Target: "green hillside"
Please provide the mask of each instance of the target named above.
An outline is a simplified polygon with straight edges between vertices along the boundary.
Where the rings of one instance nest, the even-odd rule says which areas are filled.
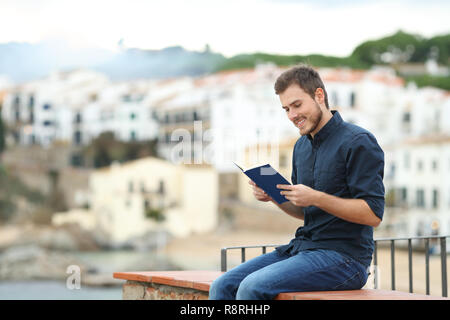
[[[350,56],[346,57],[336,57],[316,54],[310,55],[280,55],[260,53],[246,54],[240,54],[224,60],[218,64],[215,71],[249,68],[254,68],[258,63],[271,62],[279,66],[288,66],[300,63],[306,63],[318,67],[348,67],[354,69],[368,69],[375,65],[387,65],[395,67],[400,64],[413,63],[423,63],[430,58],[436,59],[440,65],[450,67],[450,34],[437,36],[427,39],[419,35],[409,34],[399,30],[397,33],[380,39],[367,41],[356,47]],[[445,89],[450,91],[450,77],[441,77],[426,75],[407,76],[400,74],[399,75],[409,81],[414,81],[419,87],[430,85]]]

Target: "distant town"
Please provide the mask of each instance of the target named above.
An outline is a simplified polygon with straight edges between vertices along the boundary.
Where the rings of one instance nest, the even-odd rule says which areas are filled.
[[[56,196],[55,212],[49,213],[48,220],[52,225],[76,224],[84,230],[95,232],[98,241],[109,247],[138,246],[145,235],[168,233],[177,237],[214,230],[221,224],[242,215],[243,207],[258,211],[263,205],[253,198],[246,178],[232,165],[235,160],[251,164],[269,161],[290,181],[292,149],[300,133],[288,120],[273,89],[274,80],[284,69],[268,62],[247,69],[222,71],[202,76],[182,76],[161,80],[151,79],[112,81],[104,74],[88,69],[54,72],[44,78],[16,85],[0,82],[0,100],[6,147],[2,155],[2,165],[32,189]],[[450,91],[431,87],[418,87],[412,82],[405,82],[392,68],[375,66],[368,70],[344,68],[317,68],[326,86],[331,109],[340,111],[344,120],[360,125],[373,133],[385,152],[386,213],[377,233],[392,236],[450,234]],[[120,144],[136,146],[134,151],[112,147]],[[18,205],[16,211],[30,209],[23,203]],[[5,216],[2,220],[13,221],[15,216]],[[267,223],[277,219],[275,214]]]

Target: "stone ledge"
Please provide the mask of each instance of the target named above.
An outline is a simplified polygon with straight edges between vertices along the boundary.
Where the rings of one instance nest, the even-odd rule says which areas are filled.
[[[425,295],[398,291],[377,289],[362,289],[360,290],[327,291],[304,292],[282,293],[277,296],[275,300],[450,300],[448,298]]]
[[[152,272],[124,272],[114,273],[114,278],[119,279],[128,280],[123,286],[123,300],[189,300],[208,299],[210,284],[223,272],[215,271],[154,271]],[[410,293],[398,291],[375,289],[363,289],[359,290],[325,291],[280,293],[275,299],[278,300],[450,300],[449,298]]]
[[[208,300],[208,292],[202,291],[202,290],[186,288],[154,283],[131,281],[128,280],[123,286],[122,295],[123,300]]]

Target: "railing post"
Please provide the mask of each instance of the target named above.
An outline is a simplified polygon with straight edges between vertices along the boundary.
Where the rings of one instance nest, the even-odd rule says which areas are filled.
[[[413,293],[413,275],[412,256],[412,239],[408,239],[408,260],[409,278],[409,292],[412,293]]]
[[[221,270],[222,272],[226,272],[227,270],[227,248],[222,248],[221,251]]]
[[[395,240],[391,240],[391,289],[394,290],[395,290]]]
[[[241,250],[241,263],[244,263],[245,261],[245,247],[242,247]]]
[[[373,268],[374,276],[374,288],[377,289],[378,289],[378,277],[379,277],[378,273],[378,269],[377,267],[378,263],[377,252],[377,248],[378,242],[376,241],[374,241],[374,270]]]
[[[425,256],[426,260],[425,260],[426,278],[426,294],[429,295],[430,295],[430,284],[429,265],[429,240],[427,237],[425,240]]]
[[[446,261],[447,257],[446,250],[446,237],[441,237],[440,240],[441,261],[442,279],[442,295],[443,297],[447,297],[447,265]]]

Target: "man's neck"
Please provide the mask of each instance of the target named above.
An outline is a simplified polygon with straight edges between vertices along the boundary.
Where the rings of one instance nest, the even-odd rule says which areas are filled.
[[[314,131],[310,133],[311,137],[314,138],[314,137],[328,122],[333,116],[333,115],[329,109],[328,109],[322,113],[324,114],[323,115],[318,125]]]

